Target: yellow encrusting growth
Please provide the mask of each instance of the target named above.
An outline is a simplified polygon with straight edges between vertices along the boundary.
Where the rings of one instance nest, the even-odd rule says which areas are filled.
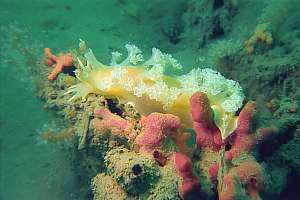
[[[248,54],[252,54],[255,50],[255,45],[260,42],[268,46],[272,45],[273,44],[273,40],[272,35],[269,29],[270,29],[270,23],[261,23],[263,24],[258,24],[253,35],[247,40],[245,42],[245,47],[246,51]]]
[[[143,115],[146,115],[155,112],[169,113],[179,116],[186,127],[192,127],[192,121],[190,115],[190,110],[189,99],[193,93],[200,91],[206,93],[210,101],[210,103],[216,113],[215,121],[224,136],[227,135],[235,129],[235,124],[231,121],[236,121],[235,113],[242,105],[244,95],[241,88],[238,83],[232,80],[228,80],[219,73],[209,68],[203,69],[194,69],[187,74],[179,76],[168,76],[164,74],[165,69],[169,67],[180,69],[182,68],[178,61],[174,59],[171,55],[162,53],[161,51],[155,48],[152,49],[152,57],[143,63],[143,57],[140,50],[135,45],[126,45],[128,56],[123,62],[117,63],[122,53],[114,52],[112,54],[111,66],[105,65],[97,60],[91,50],[87,48],[85,42],[80,41],[80,49],[83,53],[83,57],[78,59],[79,66],[76,72],[76,76],[81,82],[77,85],[71,88],[68,92],[75,92],[72,100],[78,98],[84,98],[90,93],[95,93],[110,97],[115,97],[133,103],[138,111]]]

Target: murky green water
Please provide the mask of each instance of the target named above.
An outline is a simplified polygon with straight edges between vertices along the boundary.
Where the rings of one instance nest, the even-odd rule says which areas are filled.
[[[213,30],[204,23],[202,28],[199,24],[203,19],[200,14],[203,10],[195,10],[197,0],[190,0],[188,4],[183,0],[169,2],[165,0],[145,4],[145,10],[134,1],[126,0],[71,0],[0,0],[0,200],[41,200],[86,199],[87,189],[75,170],[72,158],[73,147],[69,143],[55,144],[46,143],[41,140],[41,133],[49,128],[58,126],[57,117],[45,109],[43,104],[36,94],[31,71],[43,59],[43,49],[50,46],[56,53],[76,47],[80,38],[84,39],[102,61],[108,63],[112,51],[124,51],[123,46],[127,43],[135,44],[145,51],[144,55],[150,55],[152,46],[175,56],[185,67],[182,71],[186,72],[193,68],[206,66],[215,68],[238,82],[244,87],[247,98],[256,100],[261,111],[260,122],[264,123],[272,118],[282,131],[290,130],[289,138],[279,138],[280,145],[290,140],[299,133],[299,119],[296,112],[289,112],[287,105],[299,104],[299,90],[294,89],[299,82],[299,76],[295,72],[299,67],[300,26],[299,13],[289,6],[279,9],[275,3],[282,3],[282,0],[274,0],[274,7],[269,6],[264,17],[272,22],[277,29],[273,30],[275,42],[268,46],[264,43],[257,46],[258,52],[245,52],[245,41],[252,35],[259,21],[259,17],[268,3],[264,4],[259,0],[230,1],[235,9],[231,18],[223,23],[216,21],[210,23],[219,25]],[[276,169],[282,173],[279,188],[283,191],[283,195],[289,197],[289,184],[293,185],[290,199],[297,195],[293,177],[286,183],[285,175],[299,177],[299,142],[296,137],[294,143],[281,149],[276,147],[279,152],[283,152],[279,158],[271,154],[261,158],[273,174],[273,180],[277,179]],[[273,99],[278,100],[279,117],[263,107]],[[273,13],[272,9],[278,9],[286,21],[277,16],[268,16],[267,13]],[[214,5],[216,10],[223,6],[225,1],[214,0]],[[297,0],[287,0],[297,8],[300,4]],[[277,195],[275,185],[270,196]],[[218,41],[227,40],[222,47]],[[289,17],[286,10],[294,14]],[[206,30],[212,31],[210,35],[206,34]],[[271,99],[268,93],[272,88]],[[291,152],[290,157],[284,151]],[[289,166],[284,165],[288,160]]]
[[[29,67],[40,61],[44,46],[65,49],[77,43],[79,37],[88,39],[93,45],[95,50],[100,53],[108,51],[108,47],[123,42],[120,36],[113,36],[110,31],[123,22],[116,9],[109,9],[114,7],[113,2],[107,1],[96,1],[76,3],[72,1],[32,1],[28,0],[22,1],[5,1],[0,1],[0,17],[1,28],[0,81],[1,85],[0,94],[1,122],[0,135],[0,150],[1,154],[0,171],[0,199],[7,200],[22,199],[26,200],[51,199],[83,199],[87,191],[81,191],[81,184],[73,170],[69,149],[60,145],[50,144],[41,144],[40,133],[54,123],[55,117],[43,109],[43,104],[36,96],[31,78]],[[115,14],[114,18],[108,17]],[[100,29],[108,30],[102,32]]]

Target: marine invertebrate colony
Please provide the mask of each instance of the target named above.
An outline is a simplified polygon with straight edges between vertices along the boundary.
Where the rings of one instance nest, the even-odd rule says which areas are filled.
[[[189,99],[195,92],[200,91],[206,94],[210,102],[214,115],[214,120],[221,133],[223,140],[236,128],[237,118],[234,113],[242,106],[244,95],[240,86],[237,82],[227,79],[217,72],[211,69],[194,69],[187,74],[179,76],[169,76],[164,73],[167,67],[180,68],[182,67],[172,56],[163,53],[159,50],[153,47],[151,58],[144,62],[141,52],[135,45],[125,45],[128,52],[128,57],[121,62],[117,62],[122,54],[117,52],[113,52],[110,66],[103,64],[96,59],[91,49],[87,48],[86,43],[81,40],[79,44],[83,57],[77,57],[79,67],[76,71],[76,75],[80,83],[70,88],[68,92],[74,94],[71,100],[79,98],[86,98],[88,94],[93,93],[100,94],[109,97],[117,97],[133,103],[138,111],[144,116],[153,112],[168,113],[173,114],[179,117],[185,127],[192,127],[192,120],[190,114],[190,108]]]
[[[174,158],[174,164],[176,169],[179,174],[183,179],[182,184],[180,188],[180,194],[183,199],[189,199],[189,195],[193,194],[197,194],[195,195],[200,196],[200,182],[198,177],[194,175],[192,162],[189,157],[181,153],[175,153]]]
[[[99,108],[101,109],[95,110],[95,116],[98,117],[94,119],[92,123],[95,129],[100,132],[103,133],[107,132],[111,132],[117,135],[120,135],[125,136],[130,139],[134,139],[136,136],[131,123],[130,123],[124,119],[117,115],[115,115],[108,110],[109,109]],[[99,119],[97,118],[101,118],[101,120]]]
[[[230,169],[228,173],[224,176],[223,181],[222,187],[219,188],[219,192],[220,200],[246,199],[247,199],[247,195],[241,189],[242,185],[244,185],[247,193],[252,199],[261,199],[259,193],[263,190],[264,186],[264,172],[262,167],[258,163],[251,161],[246,161],[237,167]]]
[[[181,68],[180,64],[172,57],[154,48],[150,60],[144,61],[140,50],[135,45],[126,45],[128,56],[124,61],[118,62],[121,54],[113,51],[111,63],[109,66],[97,61],[91,49],[87,48],[85,42],[80,41],[75,73],[78,83],[72,86],[66,91],[62,101],[67,104],[74,104],[78,110],[76,130],[80,136],[78,150],[87,149],[87,152],[92,152],[96,165],[89,179],[93,177],[91,186],[93,190],[95,200],[106,198],[111,199],[126,199],[131,198],[172,200],[177,198],[186,200],[193,199],[212,198],[217,192],[220,199],[235,200],[241,197],[259,199],[261,194],[265,187],[266,178],[264,169],[255,159],[252,153],[258,141],[271,134],[272,130],[266,128],[254,133],[250,127],[256,107],[255,103],[250,101],[242,108],[244,97],[242,90],[238,83],[232,80],[228,80],[219,73],[211,69],[194,69],[187,74],[179,76],[165,74],[167,67]],[[190,128],[194,128],[196,139],[190,131]],[[76,101],[79,99],[86,99],[86,101]],[[58,76],[69,76],[64,73]],[[108,193],[111,188],[114,194]],[[130,104],[133,108],[126,108]],[[92,162],[89,157],[87,162]]]
[[[267,46],[271,46],[273,42],[272,34],[270,32],[270,24],[268,23],[258,24],[257,26],[254,33],[249,39],[245,41],[245,47],[246,51],[248,54],[252,54],[255,50],[255,45],[256,47],[258,43],[262,43],[266,45]]]
[[[205,94],[200,92],[195,92],[190,99],[191,109],[191,113],[194,125],[194,129],[197,133],[196,142],[200,148],[209,148],[214,150],[218,150],[221,148],[222,142],[220,131],[214,124],[212,117],[212,109],[210,108],[210,104],[208,99],[206,95]]]
[[[140,151],[151,152],[162,145],[164,141],[164,140],[169,134],[173,134],[177,132],[181,125],[180,121],[178,117],[170,114],[153,113],[148,116],[143,118],[142,117],[142,122],[141,122],[144,127],[142,130],[141,134],[138,135],[135,141],[139,146],[140,144]]]

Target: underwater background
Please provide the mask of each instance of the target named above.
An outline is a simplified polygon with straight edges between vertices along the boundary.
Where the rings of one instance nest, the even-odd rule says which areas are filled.
[[[257,111],[255,122],[256,127],[276,127],[276,134],[258,146],[256,159],[268,171],[268,185],[261,199],[298,199],[300,194],[297,188],[300,177],[300,112],[300,0],[294,0],[158,0],[91,0],[87,1],[29,0],[0,0],[0,159],[0,199],[7,200],[22,199],[26,200],[45,199],[93,199],[87,179],[79,162],[87,162],[77,150],[77,143],[72,139],[60,142],[47,142],[41,136],[50,129],[58,131],[65,126],[64,121],[57,113],[54,107],[47,107],[47,99],[41,98],[40,91],[47,86],[39,80],[46,75],[42,73],[41,67],[44,57],[44,48],[49,47],[56,53],[69,51],[78,47],[78,39],[83,39],[103,63],[109,63],[111,52],[118,51],[125,53],[124,44],[134,44],[144,52],[144,57],[151,57],[151,48],[155,47],[171,55],[184,66],[181,72],[172,69],[168,74],[179,75],[186,73],[195,68],[211,68],[218,71],[227,78],[239,82],[244,91],[247,100],[256,101]],[[217,199],[212,194],[209,199]],[[45,77],[44,82],[49,82]]]

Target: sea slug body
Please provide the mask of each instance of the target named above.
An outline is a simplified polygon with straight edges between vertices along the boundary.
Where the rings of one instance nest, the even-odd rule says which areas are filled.
[[[192,128],[193,121],[190,115],[190,106],[189,99],[194,93],[199,91],[205,93],[209,100],[213,113],[214,122],[220,130],[223,140],[236,129],[237,121],[236,111],[243,105],[244,95],[240,86],[237,82],[227,79],[218,72],[208,68],[202,69],[197,68],[184,75],[178,76],[165,75],[166,69],[170,67],[180,69],[183,67],[171,55],[163,53],[159,50],[155,48],[152,49],[152,55],[149,60],[144,61],[141,50],[135,46],[128,44],[125,46],[128,52],[128,56],[124,61],[119,62],[122,53],[113,52],[112,55],[111,65],[105,65],[97,60],[91,49],[87,48],[85,42],[80,40],[79,47],[83,53],[83,56],[77,58],[79,64],[75,73],[80,83],[70,88],[68,93],[75,93],[71,100],[82,98],[84,99],[88,94],[93,93],[100,94],[109,97],[116,97],[124,100],[128,102],[132,102],[142,115],[147,115],[154,112],[167,113],[178,116],[183,124],[187,128]]]

